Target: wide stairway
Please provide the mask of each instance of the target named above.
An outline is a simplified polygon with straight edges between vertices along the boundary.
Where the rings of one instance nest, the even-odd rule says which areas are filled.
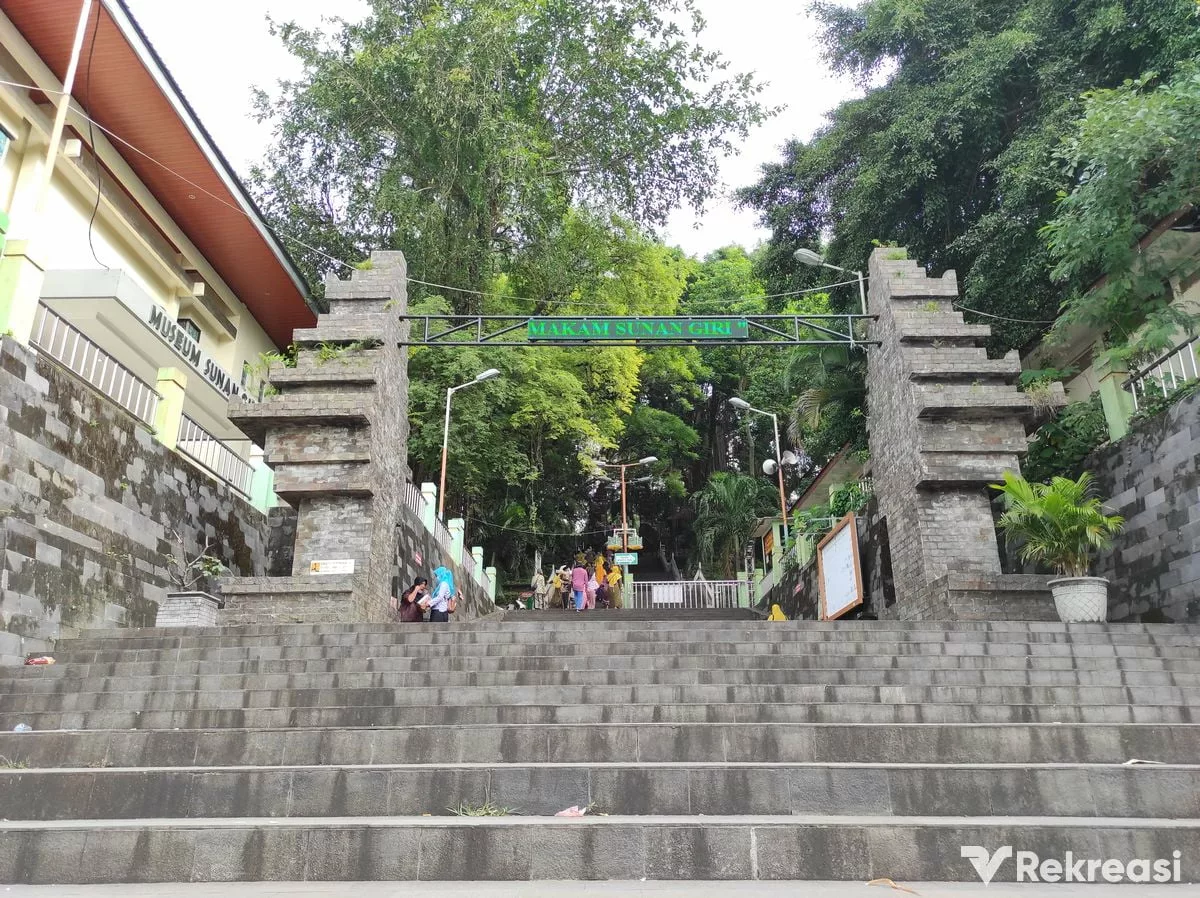
[[[510,613],[505,619],[442,626],[322,625],[92,632],[59,647],[56,666],[0,671],[0,881],[49,883],[310,880],[870,879],[979,881],[959,846],[1013,847],[1051,857],[1180,859],[1184,881],[1200,879],[1200,725],[1200,628],[1156,625],[769,623],[737,615],[676,617],[597,612],[586,615]],[[588,809],[585,817],[553,817],[570,805]],[[1011,859],[996,872],[997,881],[1014,878]]]

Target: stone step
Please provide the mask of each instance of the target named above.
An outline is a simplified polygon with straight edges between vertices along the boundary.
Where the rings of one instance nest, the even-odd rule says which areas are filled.
[[[678,669],[641,668],[623,669],[580,668],[560,661],[554,669],[472,670],[325,672],[315,673],[255,673],[195,676],[37,677],[14,678],[5,684],[6,695],[91,694],[107,693],[138,694],[150,692],[160,695],[185,693],[255,690],[305,690],[462,687],[469,686],[708,685],[815,685],[904,686],[1155,687],[1200,688],[1200,672],[1124,670],[1047,670],[1023,668],[977,669],[870,668],[866,669],[824,668],[697,666]]]
[[[425,685],[314,689],[231,689],[222,691],[13,693],[0,694],[0,713],[16,712],[118,710],[149,711],[433,705],[442,706],[490,706],[501,703],[571,705],[612,704],[702,704],[787,702],[792,703],[888,703],[927,706],[962,703],[996,705],[1176,705],[1186,708],[1200,708],[1200,689],[1171,686],[964,686],[795,684],[791,683],[742,685],[732,683],[668,685],[638,683],[626,685],[487,685],[465,686]]]
[[[434,626],[372,622],[303,624],[279,623],[210,627],[190,627],[84,630],[75,641],[172,637],[257,637],[300,639],[310,636],[362,633],[414,634],[427,631],[440,634],[520,631],[553,632],[566,629],[590,633],[612,630],[685,630],[693,632],[730,627],[725,619],[703,619],[737,612],[738,628],[777,632],[804,631],[849,638],[849,633],[865,637],[886,632],[902,633],[916,631],[940,633],[945,638],[967,638],[966,633],[1009,634],[1018,639],[1031,639],[1030,634],[1058,633],[1071,635],[1141,633],[1153,635],[1194,636],[1200,634],[1200,624],[1114,623],[1073,623],[1026,621],[959,621],[951,622],[870,620],[806,621],[768,622],[751,609],[723,609],[719,611],[691,609],[667,612],[612,610],[582,615],[561,611],[501,612],[464,622],[451,622]]]
[[[1098,862],[1092,872],[1099,880],[1099,863],[1108,858],[1166,860],[1169,874],[1176,856],[1183,881],[1200,879],[1200,854],[1190,849],[1200,838],[1200,821],[1109,817],[898,817],[797,815],[728,817],[442,818],[431,817],[162,819],[0,823],[0,880],[10,883],[98,883],[220,881],[523,880],[791,879],[796,880],[978,880],[973,866],[959,854],[961,845],[1032,847],[1043,858],[1075,857]],[[997,869],[996,882],[1013,881],[1017,866],[1012,859]]]
[[[532,655],[451,657],[445,655],[299,659],[257,659],[226,661],[131,661],[10,668],[0,678],[4,688],[20,692],[26,682],[45,683],[120,677],[199,677],[292,674],[296,675],[427,672],[499,672],[583,670],[712,670],[721,669],[810,671],[815,675],[871,676],[880,671],[927,673],[938,671],[998,672],[1005,676],[1017,671],[1033,674],[1065,672],[1111,677],[1117,683],[1125,672],[1164,673],[1187,675],[1200,673],[1200,656],[1188,659],[1101,657],[1039,656],[1035,663],[1026,656],[954,655],[849,656],[782,654],[758,656],[745,653],[726,654]]]
[[[314,646],[556,644],[608,645],[626,643],[649,643],[679,645],[714,642],[841,644],[859,646],[886,644],[991,644],[1028,645],[1055,644],[1124,646],[1131,645],[1195,646],[1200,632],[1152,631],[1137,626],[1074,631],[1059,629],[1032,632],[982,629],[958,630],[924,624],[921,629],[869,630],[833,630],[806,626],[804,622],[778,624],[733,622],[724,626],[593,626],[561,627],[532,625],[491,627],[373,624],[373,629],[343,632],[311,632],[308,627],[298,627],[294,633],[241,633],[238,628],[218,628],[198,633],[155,630],[131,631],[108,631],[108,635],[76,638],[63,643],[63,652],[127,650],[171,650],[205,648],[257,648],[286,642],[290,646]]]
[[[715,642],[675,644],[630,641],[607,644],[503,643],[462,645],[385,644],[369,646],[277,646],[126,651],[61,651],[55,656],[61,663],[86,664],[117,662],[190,661],[222,661],[412,657],[423,658],[521,657],[527,655],[557,655],[567,657],[584,654],[630,655],[741,654],[753,656],[786,655],[822,655],[837,659],[838,666],[855,666],[858,657],[931,656],[944,655],[1030,658],[1034,665],[1043,657],[1195,659],[1200,656],[1192,646],[1124,645],[1052,643],[1023,645],[1012,643],[900,643],[856,644],[829,642]]]
[[[1200,714],[1192,706],[1111,704],[1057,705],[954,703],[922,704],[909,703],[783,702],[774,701],[762,703],[572,704],[428,705],[424,704],[146,711],[13,711],[0,713],[0,732],[25,723],[36,730],[159,729],[292,727],[299,728],[359,727],[461,724],[682,723],[726,722],[843,723],[1169,723],[1200,722]]]
[[[465,804],[475,807],[488,803],[523,816],[548,816],[573,805],[612,815],[778,815],[799,814],[905,816],[951,815],[973,817],[1048,814],[1070,816],[1200,818],[1200,766],[1172,766],[939,764],[935,765],[831,764],[613,764],[579,763],[520,765],[477,764],[244,767],[0,770],[0,820],[274,817],[450,816]]]
[[[0,755],[12,764],[39,767],[301,766],[388,763],[567,763],[586,758],[589,763],[733,762],[792,763],[873,762],[884,756],[893,764],[972,763],[1080,763],[1121,764],[1131,759],[1193,765],[1200,756],[1200,724],[1101,723],[923,724],[729,723],[621,723],[514,725],[451,724],[434,726],[306,729],[289,727],[135,730],[125,729],[16,733],[0,731]]]

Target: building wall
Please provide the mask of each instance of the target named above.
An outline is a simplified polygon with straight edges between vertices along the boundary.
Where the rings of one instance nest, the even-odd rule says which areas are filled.
[[[1095,452],[1084,466],[1096,475],[1099,494],[1108,500],[1108,507],[1127,518],[1125,529],[1095,566],[1096,574],[1110,579],[1110,620],[1153,621],[1200,621],[1200,392],[1179,401],[1154,418],[1136,424],[1128,436]]]
[[[49,270],[101,270],[107,267],[125,271],[174,317],[184,314],[201,328],[200,346],[236,380],[240,380],[244,364],[257,365],[262,354],[278,350],[258,322],[161,207],[100,131],[90,135],[85,124],[73,112],[67,122],[86,144],[81,159],[59,158],[42,214],[44,232],[54,239],[37,242],[38,259]],[[13,137],[0,167],[0,208],[10,216],[10,231],[20,237],[29,226],[34,178],[21,178],[22,163],[36,163],[45,155],[44,134],[49,129],[50,107],[31,104],[26,91],[0,85],[0,125]],[[16,58],[28,59],[32,51],[22,40],[23,47],[0,45],[0,78],[25,84],[40,83],[39,77],[16,62]],[[233,338],[209,317],[202,302],[191,299],[191,286],[196,275],[206,283],[206,301],[216,305],[237,330]],[[102,200],[97,210],[96,155],[101,160],[105,184]],[[130,336],[135,342],[159,339],[148,330]],[[231,448],[246,456],[248,444],[231,443]],[[95,148],[86,146],[89,136],[95,136]],[[117,358],[131,368],[131,358]]]
[[[148,430],[125,411],[43,357],[4,337],[0,343],[0,628],[0,655],[6,660],[45,647],[41,642],[82,627],[151,625],[169,582],[165,562],[172,547],[169,531],[179,529],[189,552],[195,554],[207,538],[215,542],[215,552],[234,573],[248,576],[267,573],[271,528],[266,517],[242,498],[157,442]]]

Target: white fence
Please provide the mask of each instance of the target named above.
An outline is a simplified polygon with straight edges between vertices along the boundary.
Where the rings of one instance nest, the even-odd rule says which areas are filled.
[[[423,520],[427,504],[419,488],[414,484],[407,481],[404,485],[404,490],[403,495],[405,503],[408,507],[416,516],[418,520]]]
[[[215,476],[245,495],[249,495],[253,473],[252,467],[225,444],[184,414],[181,418],[176,449],[203,467]]]
[[[1131,374],[1124,387],[1132,394],[1135,411],[1156,398],[1168,395],[1186,383],[1200,378],[1200,367],[1197,356],[1200,351],[1200,337],[1193,337],[1177,346],[1139,371]]]
[[[677,609],[732,608],[739,607],[739,597],[748,586],[743,581],[706,581],[634,582],[631,603],[627,606],[632,608]]]
[[[106,353],[74,327],[43,305],[39,305],[36,312],[31,342],[39,349],[144,422],[152,425],[160,398],[156,390],[135,375]]]

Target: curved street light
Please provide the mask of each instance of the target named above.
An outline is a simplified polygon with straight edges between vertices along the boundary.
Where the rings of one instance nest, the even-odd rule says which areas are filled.
[[[858,283],[860,295],[861,309],[863,315],[867,315],[867,302],[865,288],[865,279],[862,271],[853,271],[828,263],[823,256],[808,248],[799,248],[793,254],[793,258],[805,265],[823,267],[853,275],[858,279]]]
[[[491,379],[501,375],[500,369],[491,368],[477,374],[473,380],[451,388],[447,390],[440,477],[438,500],[439,498],[438,518],[444,521],[444,514],[448,452],[448,441],[450,421],[451,401],[453,394],[465,388]]]
[[[788,519],[786,495],[783,476],[782,447],[778,425],[778,416],[774,413],[755,408],[746,401],[738,397],[731,397],[728,401],[729,405],[738,410],[763,415],[771,418],[773,423],[776,456],[775,460],[782,517],[783,533],[785,544],[790,537]]]

